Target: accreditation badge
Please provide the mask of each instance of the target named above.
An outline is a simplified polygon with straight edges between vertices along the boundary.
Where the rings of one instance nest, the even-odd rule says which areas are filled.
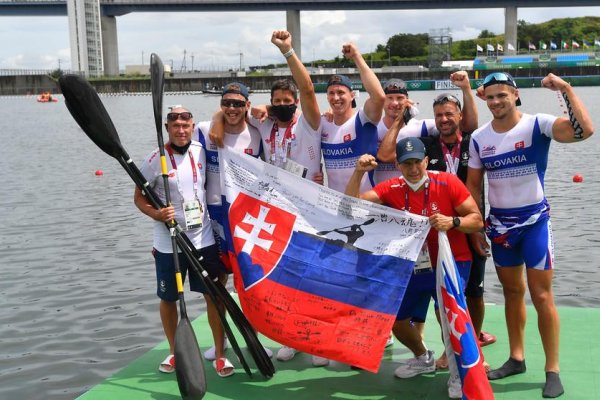
[[[300,164],[290,159],[287,159],[284,164],[284,169],[289,172],[290,172],[295,175],[304,178],[306,177],[308,171],[309,170]]]
[[[431,272],[432,270],[431,261],[428,249],[426,242],[422,247],[414,267],[414,274],[418,274],[422,273]]]
[[[201,228],[203,220],[204,215],[204,211],[202,206],[198,200],[191,200],[189,201],[184,201],[183,208],[186,226],[186,230]]]

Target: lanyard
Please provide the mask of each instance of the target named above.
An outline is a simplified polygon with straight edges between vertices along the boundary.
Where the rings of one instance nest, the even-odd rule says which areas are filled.
[[[283,164],[290,155],[291,150],[292,128],[296,121],[295,115],[294,117],[287,127],[284,134],[279,146],[277,146],[276,139],[279,135],[279,128],[277,122],[274,122],[272,128],[270,136],[271,156],[271,164],[275,164],[277,157],[277,152],[279,149],[279,157]]]
[[[423,208],[421,212],[421,215],[426,216],[428,216],[429,191],[429,181],[428,181],[423,185],[425,185],[424,192],[424,201]],[[405,197],[405,209],[406,211],[410,211],[409,206],[409,192],[411,191],[410,187],[406,186]]]
[[[440,143],[445,162],[446,162],[448,172],[452,173],[452,174],[456,176],[460,158],[460,148],[462,137],[460,134],[457,134],[457,141],[450,152],[446,144],[442,141],[440,136]]]
[[[191,149],[188,149],[188,153],[191,164],[193,175],[193,184],[194,196],[196,200],[197,198],[198,183],[197,185],[198,180],[195,162],[193,156]],[[170,145],[168,143],[165,147],[169,155],[170,160],[173,168],[177,171],[177,165],[175,161],[173,151]],[[183,200],[186,200],[179,182],[179,174],[176,174],[177,184],[178,190]]]

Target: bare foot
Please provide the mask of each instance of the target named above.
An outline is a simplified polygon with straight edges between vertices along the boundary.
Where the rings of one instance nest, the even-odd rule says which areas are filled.
[[[436,370],[440,370],[447,369],[448,367],[448,362],[447,357],[445,353],[444,353],[435,361]]]
[[[484,369],[486,373],[487,374],[491,369],[490,365],[484,360],[482,364],[483,364]]]

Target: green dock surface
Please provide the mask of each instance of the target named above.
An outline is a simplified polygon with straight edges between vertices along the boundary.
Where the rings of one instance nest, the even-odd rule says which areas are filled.
[[[349,366],[335,362],[324,368],[312,368],[310,355],[299,353],[292,361],[282,362],[273,359],[277,374],[269,380],[265,379],[253,368],[253,378],[247,377],[231,349],[227,350],[226,354],[236,367],[236,373],[226,379],[217,376],[210,362],[205,362],[208,391],[203,399],[267,400],[276,399],[288,400],[351,399],[447,399],[448,370],[406,379],[394,378],[394,371],[401,360],[412,357],[409,351],[396,341],[393,346],[386,349],[378,374],[353,370]],[[600,308],[583,308],[559,307],[561,322],[561,378],[565,389],[564,400],[587,400],[600,399],[600,355]],[[165,341],[78,398],[82,400],[101,400],[130,399],[173,400],[181,398],[178,388],[175,374],[163,374],[158,371],[158,366],[168,353],[168,345]],[[537,327],[537,316],[534,309],[528,305],[528,319],[526,329],[526,373],[490,382],[497,400],[542,399],[541,393],[545,378],[544,369],[544,355]],[[504,320],[504,307],[500,305],[487,305],[484,330],[497,335],[497,343],[482,348],[487,360],[493,368],[501,365],[508,357],[508,342]],[[425,333],[426,344],[439,356],[443,350],[440,338],[440,330],[430,311]],[[203,352],[213,344],[205,314],[192,322]],[[280,345],[260,335],[262,343],[276,354]],[[253,362],[249,353],[245,350],[244,354],[251,367]],[[240,336],[238,343],[244,343]]]

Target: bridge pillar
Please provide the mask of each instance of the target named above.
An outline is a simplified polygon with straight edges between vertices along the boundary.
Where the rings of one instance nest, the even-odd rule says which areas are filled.
[[[116,16],[101,16],[102,42],[103,59],[104,63],[103,67],[105,76],[119,76],[118,46]]]
[[[302,60],[301,53],[301,31],[300,14],[300,10],[286,10],[286,17],[287,31],[291,33],[292,37],[292,45],[298,57]]]
[[[516,54],[516,49],[518,48],[517,39],[517,7],[515,6],[505,7],[505,41],[504,46],[505,54],[509,54],[513,55]],[[509,44],[515,48],[513,49],[509,49]]]

